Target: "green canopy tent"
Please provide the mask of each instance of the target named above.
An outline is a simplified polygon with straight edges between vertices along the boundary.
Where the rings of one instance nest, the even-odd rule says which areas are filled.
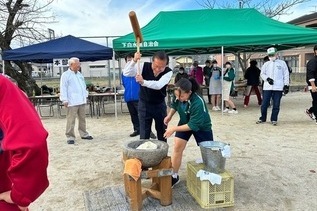
[[[140,50],[143,56],[152,56],[155,51],[162,50],[166,51],[168,55],[179,55],[210,54],[221,53],[223,58],[224,53],[251,52],[262,52],[273,45],[279,50],[283,50],[317,43],[317,30],[304,28],[302,27],[280,22],[267,17],[256,10],[248,8],[249,9],[209,9],[197,10],[177,11],[161,12],[155,17],[145,26],[141,30],[143,37],[143,42],[141,43]],[[113,48],[117,57],[122,58],[129,52],[135,52],[136,48],[135,35],[131,33],[113,40]],[[223,67],[223,60],[221,62]]]
[[[254,9],[204,9],[200,10],[174,11],[165,12],[161,12],[155,17],[145,26],[141,30],[143,37],[143,41],[140,49],[143,56],[151,56],[155,51],[164,50],[170,55],[207,54],[220,53],[222,48],[227,52],[259,52],[264,51],[271,46],[276,46],[278,50],[282,50],[317,43],[317,30],[304,28],[302,27],[280,22],[267,17]],[[127,53],[136,51],[135,35],[131,33],[113,40],[113,48],[117,57],[124,57]]]

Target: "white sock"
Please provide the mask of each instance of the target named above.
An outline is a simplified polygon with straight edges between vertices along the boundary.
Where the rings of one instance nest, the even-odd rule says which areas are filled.
[[[174,173],[173,172],[172,177],[176,179],[178,177],[178,173]]]

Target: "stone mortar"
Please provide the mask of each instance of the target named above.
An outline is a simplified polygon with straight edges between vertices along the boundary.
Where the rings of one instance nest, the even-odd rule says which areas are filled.
[[[149,168],[149,167],[153,167],[157,165],[167,156],[168,150],[169,145],[165,142],[157,140],[133,140],[135,141],[130,141],[125,143],[123,148],[123,152],[124,156],[129,159],[132,158],[136,158],[140,160],[142,164],[142,167]],[[145,141],[149,141],[157,145],[157,149],[135,149],[143,143],[147,142]]]

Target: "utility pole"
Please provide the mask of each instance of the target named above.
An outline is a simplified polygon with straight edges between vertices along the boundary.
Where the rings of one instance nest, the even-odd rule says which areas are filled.
[[[108,80],[108,86],[111,87],[111,81],[110,72],[111,74],[110,60],[109,59],[107,60],[108,64],[108,77],[109,75]],[[108,48],[109,44],[109,40],[108,42],[109,37],[107,35],[106,37],[106,45]],[[113,85],[114,85],[115,88],[115,81]],[[115,71],[112,73],[115,74]],[[113,56],[115,56],[114,54]]]
[[[238,53],[237,55],[237,59],[236,57],[235,62],[237,63],[237,67],[239,67],[239,66],[241,67],[242,71],[243,73],[244,69],[243,71],[244,68],[246,69],[246,56],[247,56],[245,52],[241,53]],[[238,0],[239,2],[239,9],[242,9],[243,8],[244,0]],[[242,60],[241,65],[240,64],[239,59],[241,62]],[[241,54],[242,54],[242,57],[244,58],[241,58]],[[242,67],[241,66],[242,66],[242,63],[244,67]]]
[[[239,9],[242,9],[243,7],[243,0],[238,0],[239,2]]]

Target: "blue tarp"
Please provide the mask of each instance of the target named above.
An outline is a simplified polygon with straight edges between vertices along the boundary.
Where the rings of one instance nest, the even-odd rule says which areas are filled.
[[[19,61],[41,63],[52,63],[53,59],[57,59],[74,57],[78,57],[82,61],[88,61],[107,60],[112,58],[113,54],[112,48],[107,47],[69,35],[64,37],[52,40],[37,44],[11,50],[7,50],[3,51],[3,60],[14,61]]]

